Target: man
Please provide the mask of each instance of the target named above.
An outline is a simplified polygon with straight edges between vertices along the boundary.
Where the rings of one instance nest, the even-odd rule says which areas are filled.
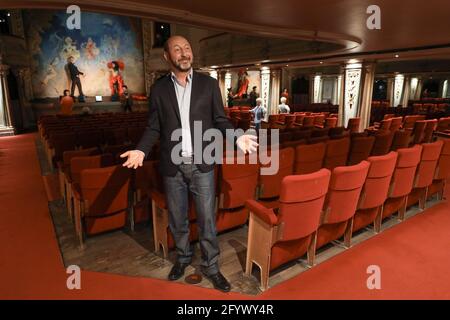
[[[202,159],[201,164],[195,164],[193,154],[194,144],[200,144],[203,151],[208,142],[193,141],[194,121],[201,121],[203,131],[214,128],[218,129],[224,134],[226,129],[234,129],[225,115],[218,82],[214,78],[192,71],[193,55],[189,42],[184,37],[174,36],[168,39],[164,47],[164,58],[168,62],[171,73],[157,81],[151,89],[149,100],[150,106],[148,124],[136,150],[126,152],[120,156],[127,159],[123,165],[135,169],[143,164],[144,157],[149,153],[156,141],[160,138],[160,170],[164,183],[169,214],[169,225],[175,240],[177,259],[168,276],[169,280],[176,280],[182,277],[185,269],[191,262],[193,253],[189,240],[188,193],[191,192],[196,206],[197,221],[200,232],[199,240],[202,253],[201,271],[213,284],[215,288],[225,292],[230,291],[230,285],[220,271],[218,266],[219,246],[216,233],[214,165],[205,164]],[[171,154],[172,150],[180,142],[171,140],[172,132],[181,128],[182,132],[181,142],[182,150],[181,154],[183,161],[178,165],[174,164]],[[235,143],[246,153],[256,151],[256,136],[241,135]]]
[[[256,106],[252,109],[251,110],[252,113],[254,113],[254,117],[255,129],[256,129],[258,133],[261,125],[261,121],[264,119],[266,112],[266,108],[262,106],[262,98],[257,98],[256,101]]]
[[[133,101],[131,95],[129,94],[128,87],[125,85],[123,85],[122,90],[123,88],[123,92],[121,98],[121,102],[123,109],[124,107],[124,112],[128,112],[126,111],[132,112],[132,108]]]
[[[82,89],[81,82],[79,76],[80,75],[84,75],[84,73],[79,71],[77,67],[75,66],[74,61],[75,60],[73,56],[68,57],[68,62],[67,66],[68,70],[71,80],[71,96],[74,97],[75,88],[75,84],[77,86],[79,95],[79,101],[82,102],[84,101],[84,95]]]

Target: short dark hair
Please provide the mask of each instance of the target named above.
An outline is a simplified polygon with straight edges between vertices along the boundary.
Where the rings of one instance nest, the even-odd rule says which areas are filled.
[[[123,85],[122,88],[127,88],[127,89],[129,88],[125,85]]]
[[[258,88],[257,87],[257,86],[253,86],[252,89]]]
[[[71,92],[67,89],[66,88],[63,92],[64,96],[65,95],[67,91],[67,93]]]

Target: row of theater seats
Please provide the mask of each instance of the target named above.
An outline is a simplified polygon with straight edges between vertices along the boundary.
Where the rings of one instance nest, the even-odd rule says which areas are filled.
[[[391,152],[386,155],[371,157],[352,166],[339,166],[332,169],[309,168],[305,170],[305,165],[300,165],[301,171],[309,171],[313,173],[298,174],[293,148],[287,148],[280,151],[280,168],[276,175],[269,176],[261,175],[261,169],[271,164],[223,164],[218,171],[217,196],[217,231],[221,232],[245,224],[248,216],[247,208],[251,212],[249,230],[246,273],[250,274],[252,263],[256,263],[261,269],[261,287],[267,288],[269,272],[285,263],[299,258],[308,251],[308,261],[313,265],[315,250],[345,235],[345,244],[349,247],[352,233],[374,223],[376,232],[380,230],[382,219],[387,217],[398,211],[402,220],[407,207],[420,201],[420,207],[424,209],[426,196],[438,192],[442,194],[445,179],[450,178],[450,140],[446,140],[444,149],[442,141],[420,145]],[[173,244],[173,239],[168,226],[168,214],[163,191],[158,183],[153,183],[150,193],[152,203],[155,250],[162,248],[165,258]],[[191,205],[189,209],[190,231],[191,242],[198,238],[198,231],[196,225],[195,208]],[[148,164],[148,171],[157,176],[154,162]]]
[[[64,151],[97,147],[127,144],[136,144],[142,136],[144,130],[148,115],[147,113],[135,112],[137,113],[114,113],[87,115],[57,116],[46,116],[41,118],[38,124],[39,132],[49,163],[56,167],[58,162],[62,160],[62,156]]]
[[[323,112],[334,113],[338,113],[339,106],[327,103],[314,103],[312,104],[290,104],[291,113],[292,112]]]
[[[123,150],[117,153],[104,153],[96,147],[88,149],[64,152],[64,161],[60,168],[61,193],[65,201],[69,218],[73,221],[80,242],[80,246],[83,247],[85,236],[98,234],[107,231],[123,228],[129,222],[132,231],[135,224],[150,220],[148,208],[148,201],[141,201],[143,191],[148,190],[151,182],[143,169],[131,170],[122,166],[122,161],[118,160],[118,156]]]
[[[287,147],[294,147],[307,144],[315,144],[321,142],[329,144],[331,148],[336,150],[344,156],[348,154],[348,160],[349,164],[354,164],[366,158],[371,155],[382,155],[387,153],[391,150],[396,150],[400,148],[404,148],[417,143],[422,143],[431,141],[436,124],[435,120],[428,120],[424,121],[418,121],[412,130],[399,130],[385,126],[386,121],[379,129],[370,129],[365,132],[359,133],[350,133],[351,130],[345,130],[344,127],[306,129],[308,128],[288,129],[281,131],[279,140],[282,148]],[[323,154],[318,152],[318,156]]]
[[[442,107],[436,108],[415,108],[411,105],[406,108],[398,107],[376,106],[373,105],[371,109],[371,114],[370,123],[379,122],[383,119],[384,116],[388,114],[392,114],[395,116],[400,116],[404,117],[412,115],[421,115],[428,119],[447,117],[450,115],[450,104],[447,104],[445,108],[441,106]]]
[[[262,269],[262,288],[267,287],[268,271],[309,252],[309,262],[313,262],[312,247],[317,248],[345,234],[346,244],[350,245],[351,233],[366,226],[375,221],[375,229],[380,230],[382,218],[400,210],[400,216],[404,218],[404,208],[419,201],[424,208],[426,194],[442,193],[445,179],[449,177],[450,151],[450,141],[445,139],[445,145],[440,141],[398,150],[382,156],[371,157],[352,166],[331,166],[332,174],[329,169],[320,169],[327,161],[312,166],[301,145],[295,151],[288,147],[280,151],[280,162],[278,174],[271,176],[260,175],[261,168],[272,164],[222,164],[217,171],[217,231],[221,232],[245,224],[251,211],[248,249],[247,274],[254,260]],[[72,197],[74,221],[82,245],[84,232],[89,235],[123,227],[126,223],[128,213],[130,221],[136,220],[136,214],[148,215],[148,204],[151,199],[152,206],[155,249],[162,247],[165,257],[174,243],[168,227],[168,217],[163,187],[157,172],[157,161],[148,161],[135,172],[113,164],[113,157],[107,154],[99,155],[96,149],[63,154],[70,159],[70,170],[67,177],[68,190],[66,198]],[[191,240],[198,239],[198,231],[195,222],[195,208],[192,204],[189,209]],[[271,231],[272,238],[266,236],[267,226]],[[73,156],[77,152],[85,152],[84,155]],[[300,224],[292,226],[300,218]],[[261,253],[262,248],[271,249]],[[300,234],[305,236],[296,238]]]

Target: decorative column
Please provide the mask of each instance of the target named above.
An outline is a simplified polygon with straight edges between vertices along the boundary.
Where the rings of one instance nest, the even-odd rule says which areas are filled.
[[[403,88],[402,100],[401,104],[403,108],[407,108],[408,106],[410,94],[410,82],[411,84],[409,77],[406,77],[405,80]]]
[[[444,80],[443,84],[442,93],[441,97],[444,98],[448,97],[447,96],[448,88],[448,80],[446,80],[448,79]]]
[[[420,80],[416,77],[410,79],[410,88],[409,99],[411,100],[415,100],[416,94],[418,87],[419,81]]]
[[[375,73],[376,63],[365,63],[363,67],[362,88],[361,98],[360,105],[358,109],[358,115],[361,119],[360,126],[359,130],[363,130],[370,126],[371,109],[374,83],[375,79]]]
[[[344,92],[343,125],[347,127],[349,119],[357,117],[360,103],[360,93],[362,73],[362,63],[352,63],[345,66],[344,84],[345,82]]]
[[[404,85],[405,80],[404,75],[400,74],[397,74],[394,79],[394,83],[393,102],[393,107],[397,107],[397,106],[401,105],[402,101],[402,96]]]
[[[331,102],[334,105],[338,105],[339,103],[340,91],[340,87],[339,89],[340,82],[339,77],[341,76],[337,76],[334,78],[333,91],[333,96]]]
[[[0,58],[0,136],[9,135],[14,135],[15,131],[13,125],[10,106],[10,101],[7,80],[7,76],[9,67],[5,65],[1,64],[1,56]]]
[[[273,112],[271,107],[269,98],[270,94],[270,69],[267,67],[263,67],[260,72],[261,74],[261,97],[263,106],[267,108],[267,115],[272,114],[276,112]]]
[[[388,78],[387,81],[387,98],[389,101],[389,106],[393,106],[393,102],[394,88],[394,79],[392,78]]]
[[[339,107],[338,108],[338,125],[341,126],[346,126],[348,125],[344,123],[344,104],[345,86],[344,82],[345,74],[345,68],[341,66],[340,70],[340,74],[337,79],[338,83],[337,87],[338,95],[337,103]]]
[[[322,79],[322,78],[320,74],[318,74],[314,76],[313,85],[313,103],[321,103],[322,89],[322,84],[323,86]]]
[[[272,107],[272,109],[276,109],[277,111],[276,112],[278,113],[278,109],[277,107],[280,103],[280,89],[281,71],[280,69],[276,69],[271,71],[271,83],[270,88],[271,86],[270,97],[270,104]],[[269,111],[268,114],[270,114]]]
[[[420,100],[421,98],[423,84],[424,80],[421,78],[419,78],[418,81],[418,83],[414,98],[414,100]]]

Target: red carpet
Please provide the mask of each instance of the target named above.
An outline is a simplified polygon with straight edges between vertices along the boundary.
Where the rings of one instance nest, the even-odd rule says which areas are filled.
[[[59,178],[57,172],[56,174],[52,174],[44,176],[42,176],[44,185],[46,191],[47,197],[49,202],[52,201],[59,199],[62,197],[59,189],[60,188],[59,183]]]
[[[40,171],[34,143],[35,134],[0,138],[0,201],[1,205],[0,226],[0,299],[230,299],[250,299],[254,297],[231,293],[225,295],[215,290],[145,278],[138,278],[82,271],[81,290],[67,290],[66,285],[67,276],[63,266],[47,205],[47,197]],[[450,206],[448,202],[444,202],[369,240],[284,283],[269,290],[255,298],[268,299],[450,299],[450,256],[447,251],[450,246]],[[381,269],[381,290],[368,290],[366,284],[367,278],[366,269],[369,265],[378,265]]]

